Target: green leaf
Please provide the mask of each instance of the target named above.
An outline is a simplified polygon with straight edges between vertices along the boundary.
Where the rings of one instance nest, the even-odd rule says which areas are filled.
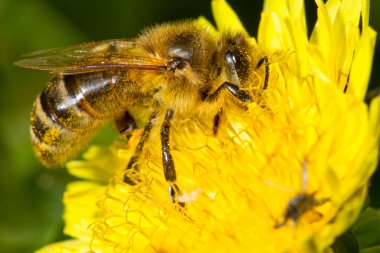
[[[351,229],[352,232],[356,237],[358,241],[360,250],[361,253],[369,253],[380,252],[380,210],[372,208],[367,208],[359,217]]]
[[[346,232],[337,238],[332,246],[333,251],[336,253],[359,253],[359,247],[358,242],[355,236],[352,232],[348,231]]]
[[[378,245],[373,247],[367,248],[362,250],[361,253],[379,253],[380,251],[380,245]]]

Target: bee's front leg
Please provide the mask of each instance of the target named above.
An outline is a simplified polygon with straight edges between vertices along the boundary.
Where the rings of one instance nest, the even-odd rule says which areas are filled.
[[[232,95],[238,99],[243,102],[251,102],[252,100],[250,96],[245,90],[241,90],[238,86],[232,83],[228,82],[225,82],[217,88],[214,92],[206,96],[207,97],[203,100],[207,102],[212,102],[218,99],[221,92],[225,89],[227,89]]]
[[[139,171],[139,167],[137,163],[142,152],[146,141],[148,140],[150,133],[151,129],[153,128],[155,119],[156,119],[157,113],[158,112],[153,112],[148,122],[145,127],[141,136],[138,144],[132,157],[131,157],[126,169],[126,172],[124,176],[124,182],[130,185],[136,185],[136,184],[138,180],[133,176],[132,178],[131,174]]]
[[[162,153],[162,158],[164,173],[165,178],[169,185],[169,194],[173,203],[176,204],[176,203],[183,207],[184,207],[186,203],[178,201],[178,197],[181,193],[179,188],[176,183],[176,172],[174,162],[170,150],[170,145],[169,141],[170,135],[170,122],[173,117],[174,113],[170,108],[166,113],[165,118],[162,124],[160,135],[161,133]]]
[[[257,64],[256,68],[260,68],[264,62],[265,64],[265,77],[264,81],[263,90],[267,89],[269,80],[269,61],[267,56],[264,56]]]
[[[217,100],[219,97],[222,90],[226,89],[230,91],[230,93],[243,102],[250,102],[251,98],[249,94],[245,91],[244,90],[240,90],[238,86],[233,84],[229,82],[225,82],[217,88],[214,92],[203,97],[203,101],[211,103]],[[213,128],[213,135],[215,136],[217,135],[223,111],[221,107],[218,112],[214,117]]]

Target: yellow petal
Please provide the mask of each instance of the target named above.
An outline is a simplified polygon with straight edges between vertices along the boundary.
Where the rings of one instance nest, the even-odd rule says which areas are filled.
[[[263,13],[275,13],[281,17],[284,18],[291,18],[298,21],[300,23],[304,30],[302,31],[306,33],[306,19],[304,7],[304,1],[302,0],[265,0],[263,9]]]
[[[66,240],[68,241],[64,241],[57,243],[51,244],[36,251],[35,253],[77,253],[90,252],[90,245],[87,243],[83,241],[77,240]]]
[[[296,70],[297,75],[306,76],[311,73],[308,66],[308,58],[306,50],[306,46],[308,42],[307,35],[307,31],[305,18],[304,5],[303,1],[298,0],[290,1],[279,1],[267,0],[264,4],[264,9],[259,28],[258,38],[259,46],[268,54],[276,53],[281,50],[284,51],[292,51],[290,62],[292,61],[292,69]]]
[[[360,18],[362,12],[367,14],[365,14],[368,18],[368,13],[367,11],[370,9],[364,9],[362,5],[365,2],[362,0],[343,0],[341,3],[341,7],[343,18],[344,23],[348,25],[357,26],[358,26]],[[367,8],[369,8],[369,3],[367,3]]]
[[[284,25],[279,16],[275,13],[269,13],[265,12],[261,14],[261,19],[259,28],[258,33],[258,43],[260,47],[263,51],[269,55],[281,50],[286,50],[290,47],[287,42],[288,41],[287,37],[284,37],[285,32],[284,29]]]
[[[245,32],[246,31],[240,20],[234,11],[225,0],[212,0],[212,10],[213,14],[218,30],[225,31],[241,31]]]
[[[206,27],[212,32],[215,37],[219,36],[218,35],[218,33],[216,29],[211,23],[211,22],[204,17],[205,16],[200,16],[197,20],[198,23]]]
[[[370,1],[368,0],[361,0],[362,12],[362,30],[364,30],[368,27],[369,23],[370,4]]]
[[[370,26],[367,29],[363,31],[358,45],[355,49],[355,53],[352,65],[350,78],[350,82],[348,88],[348,92],[352,92],[357,99],[362,100],[364,99],[367,89],[371,72],[372,67],[372,63],[376,39],[376,33]]]
[[[307,46],[308,54],[309,58],[308,59],[311,67],[315,75],[323,81],[327,83],[329,82],[330,78],[328,74],[330,65],[326,64],[326,61],[325,56],[320,47],[310,44]]]
[[[100,185],[96,183],[85,181],[77,181],[69,184],[64,195],[64,201],[65,207],[64,216],[65,224],[64,233],[73,237],[81,239],[83,241],[89,242],[92,236],[92,232],[89,228],[97,218],[96,213],[97,206],[96,204],[100,197],[104,192],[105,187]]]
[[[109,169],[112,168],[116,170],[119,166],[123,166],[123,162],[117,159],[112,155],[114,151],[116,152],[115,148],[109,147],[92,146],[84,153],[83,158],[86,160],[74,160],[67,163],[66,166],[70,174],[83,179],[92,180],[99,182],[107,183],[112,176],[114,171]]]

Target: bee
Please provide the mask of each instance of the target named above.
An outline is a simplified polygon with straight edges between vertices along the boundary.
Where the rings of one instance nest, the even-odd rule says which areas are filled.
[[[119,39],[83,44],[62,49],[50,50],[34,53],[32,58],[27,58],[17,62],[16,65],[27,68],[52,72],[52,78],[36,99],[31,114],[31,125],[30,129],[33,147],[36,155],[43,164],[50,167],[58,166],[74,156],[106,122],[114,120],[119,132],[127,132],[136,128],[136,118],[132,112],[137,108],[141,108],[150,114],[134,153],[127,166],[126,171],[138,170],[138,162],[153,128],[159,125],[162,150],[162,162],[165,178],[169,186],[169,192],[172,202],[186,205],[176,200],[180,190],[176,183],[177,177],[170,146],[170,130],[173,119],[193,117],[211,121],[213,134],[216,135],[227,104],[232,102],[242,109],[255,98],[249,89],[255,86],[263,89],[267,88],[269,73],[268,58],[259,51],[256,45],[250,41],[248,34],[241,32],[222,32],[218,37],[207,27],[196,21],[189,20],[158,25],[145,30],[137,39]],[[138,183],[125,173],[124,181],[132,186]],[[264,82],[259,82],[256,71],[265,70]]]

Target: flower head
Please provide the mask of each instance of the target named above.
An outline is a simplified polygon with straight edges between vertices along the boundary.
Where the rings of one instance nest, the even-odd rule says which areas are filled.
[[[107,148],[91,147],[82,161],[74,161],[67,164],[71,173],[88,180],[70,184],[65,195],[65,233],[77,239],[47,246],[38,252],[234,252],[323,252],[356,220],[366,195],[368,181],[376,166],[378,154],[380,113],[380,98],[375,98],[369,107],[363,102],[369,79],[376,33],[368,26],[369,5],[367,1],[318,1],[318,20],[308,40],[303,1],[276,1],[266,0],[264,6],[256,45],[269,57],[269,76],[268,89],[260,93],[260,103],[251,103],[246,112],[237,112],[232,108],[226,112],[228,120],[225,129],[217,138],[207,135],[196,121],[176,122],[172,132],[172,151],[182,192],[179,198],[187,204],[185,209],[179,209],[170,202],[162,170],[158,133],[153,132],[141,165],[140,184],[132,186],[123,183],[125,165],[130,158],[141,133],[136,130],[127,145],[119,143]],[[237,16],[224,0],[213,0],[212,5],[218,30],[245,30]]]

